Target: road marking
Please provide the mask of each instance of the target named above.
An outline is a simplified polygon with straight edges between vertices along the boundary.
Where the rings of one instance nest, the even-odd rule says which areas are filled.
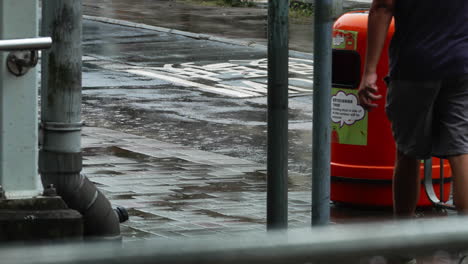
[[[292,82],[296,82],[301,83],[304,85],[311,87],[313,86],[313,80],[306,79],[300,78],[289,78],[290,83]],[[299,92],[310,93],[311,91],[310,89],[306,89],[295,86],[289,85],[289,89],[295,90]]]
[[[257,96],[260,96],[260,94],[252,92],[244,91],[243,92],[221,88],[205,85],[175,77],[168,76],[166,73],[157,73],[153,71],[139,70],[124,70],[127,72],[138,75],[164,80],[175,84],[180,85],[187,87],[192,87],[211,92],[224,95],[233,96],[241,98]]]
[[[189,78],[201,78],[217,82],[221,81],[221,79],[213,77],[217,75],[218,74],[204,69],[200,67],[197,67],[190,64],[194,64],[192,63],[183,63],[185,64],[181,64],[182,68],[176,68],[171,64],[167,64],[163,66],[163,70],[169,72],[179,75],[188,77]]]
[[[257,91],[264,93],[262,94],[267,94],[267,85],[247,80],[246,81],[242,81],[242,83],[246,85],[247,87],[251,87]]]
[[[84,58],[87,62],[108,70],[126,72],[133,75],[137,75],[168,82],[172,84],[198,89],[208,92],[222,95],[232,97],[242,98],[266,96],[268,92],[267,81],[267,59],[245,60],[231,60],[227,62],[222,62],[202,65],[198,65],[194,62],[190,62],[178,64],[166,64],[161,67],[145,67],[103,60],[93,60],[91,56]],[[311,94],[313,83],[312,77],[313,69],[313,60],[294,58],[290,58],[289,63],[289,69],[290,75],[288,94],[295,95]]]

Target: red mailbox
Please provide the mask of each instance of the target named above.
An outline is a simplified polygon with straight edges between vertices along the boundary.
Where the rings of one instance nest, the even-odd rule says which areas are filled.
[[[379,106],[370,112],[366,112],[358,103],[357,92],[364,65],[366,45],[368,11],[353,11],[343,15],[335,22],[333,30],[333,82],[331,103],[332,108],[331,185],[331,201],[358,205],[379,206],[392,206],[392,178],[396,152],[390,125],[385,113],[385,104],[383,99],[378,102]],[[388,72],[388,56],[387,52],[390,40],[394,32],[394,26],[392,22],[377,71],[379,78],[377,84],[382,95],[386,94],[387,87],[383,80]],[[448,200],[451,181],[451,173],[447,162],[443,165],[444,177],[444,201]],[[438,195],[440,169],[439,162],[433,162],[433,178],[435,190]],[[430,201],[422,189],[418,206],[431,206]],[[423,164],[421,164],[421,179],[423,179]]]

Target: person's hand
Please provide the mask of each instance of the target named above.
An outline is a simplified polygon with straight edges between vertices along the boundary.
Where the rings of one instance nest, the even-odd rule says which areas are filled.
[[[364,74],[359,87],[358,92],[358,96],[360,105],[364,107],[365,109],[369,111],[374,108],[375,108],[379,105],[372,102],[378,100],[382,98],[382,95],[378,94],[378,88],[376,84],[377,78],[377,74],[375,73],[371,73],[369,74]]]

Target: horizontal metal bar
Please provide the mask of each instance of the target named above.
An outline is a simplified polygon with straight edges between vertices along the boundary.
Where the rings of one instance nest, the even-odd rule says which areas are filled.
[[[0,51],[4,51],[25,50],[34,50],[47,49],[51,47],[52,43],[52,38],[48,37],[40,37],[38,38],[34,38],[16,39],[0,40]]]
[[[291,230],[287,232],[263,232],[251,233],[241,236],[233,236],[228,239],[214,238],[203,239],[195,237],[191,239],[186,238],[179,240],[156,240],[132,242],[126,242],[123,246],[116,243],[88,243],[67,245],[67,244],[48,246],[43,244],[35,247],[0,247],[1,263],[18,264],[34,263],[39,264],[52,263],[71,264],[106,264],[110,263],[131,264],[156,263],[177,264],[190,263],[219,264],[230,263],[234,264],[249,263],[301,263],[317,261],[325,261],[325,263],[347,263],[346,260],[358,257],[396,255],[421,256],[432,254],[439,250],[456,250],[468,248],[468,217],[456,217],[403,221],[389,221],[371,224],[334,225],[330,226]]]

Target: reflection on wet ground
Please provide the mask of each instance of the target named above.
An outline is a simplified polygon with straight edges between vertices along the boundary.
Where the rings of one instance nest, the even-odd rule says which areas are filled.
[[[84,21],[84,43],[83,108],[84,119],[88,125],[117,129],[134,134],[236,157],[240,157],[264,164],[266,160],[266,93],[261,90],[254,96],[240,98],[215,94],[206,90],[197,89],[197,84],[211,88],[229,87],[230,91],[237,89],[237,93],[252,92],[252,87],[241,87],[246,80],[254,87],[266,86],[265,49],[237,46],[200,40],[195,40],[179,36],[140,29],[127,28],[120,26]],[[289,117],[291,122],[290,137],[290,170],[299,173],[310,174],[311,150],[311,97],[310,82],[311,61],[304,59],[297,59],[292,65],[291,77],[295,88],[291,92]],[[164,79],[145,77],[131,73],[127,69],[131,69],[172,77]],[[200,49],[194,55],[193,46],[205,46],[207,51]],[[216,65],[230,65],[219,70],[214,70]],[[121,36],[126,36],[134,42],[123,41]],[[108,50],[119,50],[116,54],[109,55]],[[146,39],[142,45],[137,39]],[[184,81],[190,81],[190,86],[185,85]],[[150,38],[155,43],[147,43]],[[179,71],[182,64],[187,65]],[[170,42],[171,46],[164,44]]]
[[[98,95],[99,91],[93,90],[84,92],[86,120],[87,124],[119,129],[133,134],[144,135],[160,140],[236,157],[241,157],[265,164],[266,148],[266,121],[265,110],[263,106],[231,99],[218,100],[214,103],[209,98],[194,92],[188,92],[180,95],[178,99],[164,97],[152,100],[137,100],[112,98],[115,95]],[[303,143],[312,141],[310,132],[299,130],[291,130],[290,135],[292,147],[291,152],[291,168],[298,172],[307,173],[310,168],[307,164],[310,159],[308,154],[310,145]],[[216,105],[224,103],[223,109],[218,109]],[[157,96],[158,91],[153,89],[153,96]],[[226,107],[232,103],[236,107]],[[139,91],[132,91],[135,95]],[[290,114],[294,117],[294,111]]]

